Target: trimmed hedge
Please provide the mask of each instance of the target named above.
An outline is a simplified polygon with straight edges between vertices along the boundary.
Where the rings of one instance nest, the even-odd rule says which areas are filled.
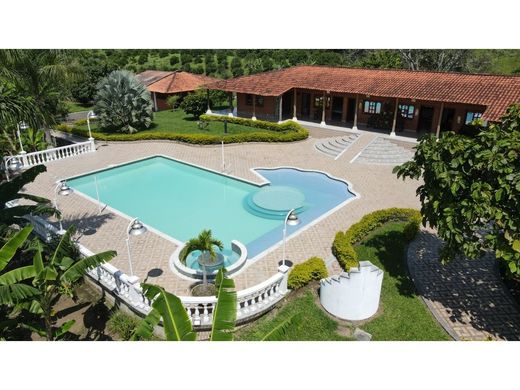
[[[92,136],[96,139],[102,141],[129,141],[152,140],[167,140],[178,141],[187,143],[204,145],[226,143],[263,142],[292,142],[307,139],[309,134],[307,130],[297,123],[290,121],[285,122],[281,124],[263,121],[255,121],[248,119],[209,115],[201,115],[200,119],[209,122],[222,122],[226,120],[230,123],[234,123],[260,129],[258,131],[240,134],[217,135],[207,134],[187,134],[164,132],[139,132],[132,134],[125,134],[117,133],[109,134],[96,132],[92,131]],[[81,129],[75,126],[71,127],[65,124],[56,125],[56,130],[78,135],[84,137],[88,137],[88,130]],[[261,131],[263,130],[270,130],[271,132]]]
[[[404,229],[405,240],[410,241],[414,239],[419,229],[422,219],[420,212],[413,209],[391,208],[389,209],[379,210],[366,215],[358,222],[354,224],[345,232],[338,232],[336,235],[332,245],[332,251],[342,268],[347,271],[352,267],[358,267],[358,259],[353,245],[358,243],[372,231],[388,222],[395,221],[403,221],[407,223]]]
[[[302,287],[306,285],[310,282],[314,280],[320,280],[327,277],[328,273],[324,261],[320,258],[316,257],[312,257],[302,263],[295,265],[289,274],[288,279],[288,287],[294,290]]]

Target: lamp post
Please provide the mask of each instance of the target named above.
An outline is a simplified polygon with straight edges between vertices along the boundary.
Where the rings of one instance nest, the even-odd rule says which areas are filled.
[[[126,241],[130,271],[130,276],[134,276],[131,258],[130,241],[130,236],[138,236],[147,232],[147,228],[140,222],[138,218],[134,218],[128,225],[126,230],[127,236]]]
[[[300,220],[297,215],[294,208],[288,212],[288,213],[285,218],[284,222],[283,237],[283,255],[282,264],[285,265],[286,255],[286,239],[287,225],[291,226],[295,226],[299,224]]]
[[[7,181],[9,181],[10,180],[9,175],[9,171],[15,172],[19,171],[22,167],[23,165],[19,158],[16,156],[11,156],[9,157],[4,159],[5,173]]]
[[[17,135],[19,140],[20,146],[20,153],[22,154],[26,153],[25,152],[23,148],[23,144],[22,143],[20,130],[22,130],[24,131],[28,129],[28,125],[23,121],[20,121],[17,125]]]
[[[72,188],[71,188],[67,185],[66,180],[57,183],[55,187],[54,196],[54,206],[59,213],[59,211],[57,199],[57,195],[67,196],[73,192]],[[58,233],[63,235],[64,231],[62,224],[62,218],[60,214],[59,221],[59,227],[60,229]]]
[[[89,133],[89,141],[93,141],[94,140],[91,133],[90,120],[91,119],[96,119],[97,117],[97,115],[92,110],[87,113],[87,125]]]

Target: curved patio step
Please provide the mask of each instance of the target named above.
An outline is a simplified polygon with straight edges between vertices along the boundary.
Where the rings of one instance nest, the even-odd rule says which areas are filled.
[[[347,149],[356,141],[360,134],[349,134],[341,137],[327,138],[318,140],[314,145],[315,149],[320,152],[328,156],[336,158]]]
[[[365,164],[394,165],[399,165],[412,159],[415,153],[410,149],[399,145],[386,138],[381,137],[377,137],[361,152],[353,162]]]

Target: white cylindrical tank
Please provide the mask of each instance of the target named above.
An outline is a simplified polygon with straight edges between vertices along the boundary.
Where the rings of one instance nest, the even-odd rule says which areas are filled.
[[[320,301],[322,305],[328,312],[337,317],[342,319],[355,321],[367,319],[376,313],[379,306],[380,296],[383,277],[383,271],[368,261],[361,261],[358,268],[351,268],[350,272],[345,272],[321,280],[320,285]]]

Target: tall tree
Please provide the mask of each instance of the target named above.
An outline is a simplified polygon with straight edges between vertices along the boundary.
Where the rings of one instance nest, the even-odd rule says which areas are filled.
[[[8,50],[0,50],[0,79],[12,83],[19,95],[33,99],[43,117],[43,121],[45,125],[55,124],[58,118],[66,112],[63,102],[69,93],[70,83],[81,74],[79,67],[70,53],[64,50],[34,49],[26,50],[10,49]],[[29,116],[25,121],[31,121]]]
[[[406,67],[411,70],[448,71],[467,71],[467,60],[471,53],[470,50],[464,49],[448,49],[444,50],[428,49],[401,49],[399,52]]]
[[[424,136],[417,146],[414,159],[393,169],[398,177],[417,179],[421,179],[425,182],[417,188],[417,192],[422,205],[423,224],[427,223],[437,230],[438,234],[445,242],[441,255],[441,261],[449,261],[462,254],[474,259],[486,250],[493,250],[497,258],[506,261],[512,273],[520,274],[520,104],[510,106],[500,123],[493,123],[486,127],[480,122],[475,123],[479,131],[475,137],[468,137],[451,132],[443,133],[439,140],[432,135]]]

